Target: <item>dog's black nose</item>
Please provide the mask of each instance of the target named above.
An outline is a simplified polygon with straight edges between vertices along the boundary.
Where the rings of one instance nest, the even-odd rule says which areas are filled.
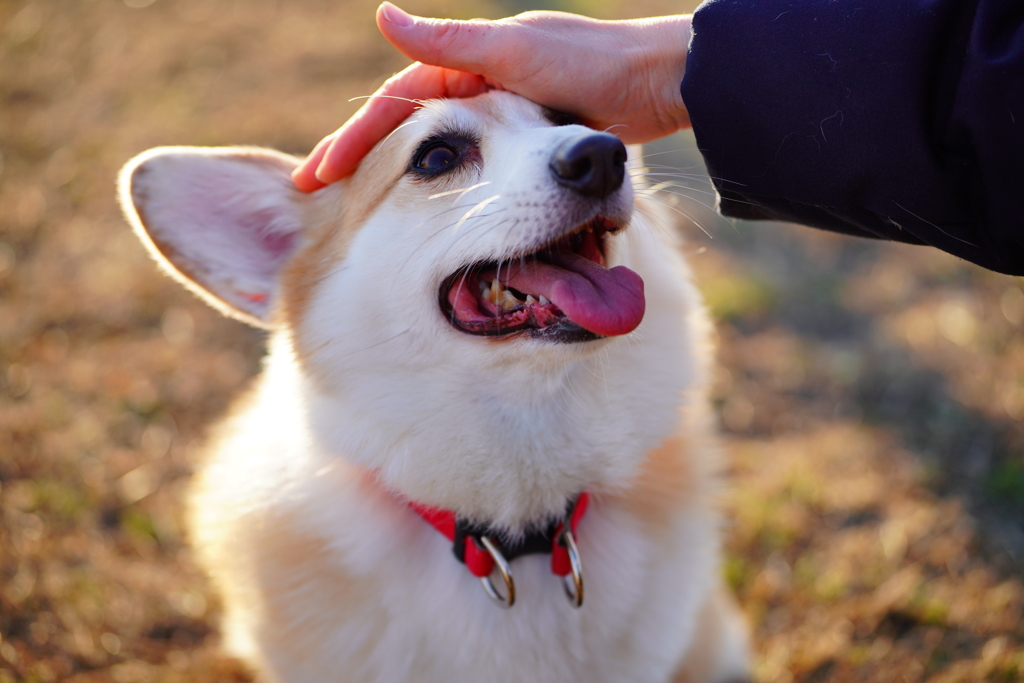
[[[620,140],[611,134],[594,132],[574,137],[561,144],[555,152],[550,163],[550,168],[557,182],[561,185],[589,197],[603,198],[618,190],[622,184],[625,172],[625,164],[627,156],[626,148]]]

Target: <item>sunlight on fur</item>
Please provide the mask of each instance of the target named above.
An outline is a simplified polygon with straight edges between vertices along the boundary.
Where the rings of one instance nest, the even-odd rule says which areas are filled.
[[[171,275],[225,313],[272,330],[263,377],[217,430],[191,492],[191,537],[225,604],[225,642],[272,681],[599,681],[729,683],[748,679],[747,629],[719,581],[718,449],[705,394],[712,358],[707,317],[675,238],[677,215],[623,178],[625,151],[612,137],[576,125],[554,126],[539,107],[505,92],[429,104],[370,154],[354,177],[307,196],[294,190],[288,174],[298,161],[276,152],[250,148],[160,148],[128,163],[119,181],[123,211],[154,257]],[[448,511],[510,545],[559,517],[582,491],[592,501],[576,532],[587,596],[578,611],[567,601],[547,555],[526,554],[510,562],[518,596],[514,606],[502,611],[452,553],[452,544],[408,507],[410,503]]]

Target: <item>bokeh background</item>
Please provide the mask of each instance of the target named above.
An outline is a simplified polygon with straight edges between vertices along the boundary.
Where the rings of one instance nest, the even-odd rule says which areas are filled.
[[[118,214],[112,183],[119,165],[147,147],[168,144],[261,144],[302,155],[357,107],[351,98],[367,94],[406,62],[376,34],[370,0],[0,0],[0,682],[248,681],[249,673],[218,651],[218,603],[194,565],[181,525],[181,499],[205,431],[257,372],[265,340],[261,333],[219,316],[158,272]],[[759,682],[1024,681],[1024,340],[1024,284],[927,249],[838,237],[792,226],[736,223],[719,218],[691,136],[679,135],[650,147],[651,181],[667,183],[663,197],[701,225],[685,227],[691,261],[716,319],[720,361],[713,392],[731,462],[727,574],[754,626]],[[463,18],[498,17],[543,6],[620,19],[690,10],[689,0],[599,0],[528,6],[524,0],[408,0],[408,10]]]

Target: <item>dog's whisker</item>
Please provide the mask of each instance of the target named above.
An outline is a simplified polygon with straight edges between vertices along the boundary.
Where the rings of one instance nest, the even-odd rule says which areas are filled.
[[[452,195],[458,194],[463,195],[471,191],[479,188],[491,184],[491,181],[484,181],[468,187],[443,192],[428,196],[427,199],[432,200]]]
[[[411,327],[406,329],[376,343],[356,350],[338,357],[340,359],[348,358],[352,356],[381,346],[394,340],[411,331]]]
[[[468,204],[459,204],[443,209],[439,210],[423,221],[417,224],[410,231],[421,227],[441,217],[445,214],[463,210],[472,205]],[[440,234],[453,227],[458,221],[454,221],[440,226],[432,233],[428,239],[432,239]],[[506,207],[502,207],[484,216],[471,216],[471,218],[489,218],[505,211]]]
[[[696,217],[669,203],[662,198],[652,194],[649,199],[659,202],[666,208],[675,212],[684,217],[687,221],[692,223],[709,238],[713,239],[712,234],[706,229],[704,227]]]
[[[413,234],[420,229],[447,213],[465,209],[469,204],[456,205],[441,209],[435,212],[423,220],[406,228],[404,234],[408,236]],[[451,227],[454,222],[442,226],[438,228],[423,241],[426,242],[436,237],[445,230]],[[505,209],[501,209],[490,214],[492,216],[503,211]],[[395,244],[393,248],[398,248],[399,245]]]
[[[477,204],[459,204],[437,212],[429,219],[418,225],[423,225],[436,219],[441,217],[445,214],[464,210],[468,207],[472,207]],[[459,221],[453,221],[440,227],[435,231],[435,235],[443,232],[453,227]],[[504,208],[499,208],[497,211],[483,215],[470,216],[470,218],[476,218],[480,219],[490,217],[494,215],[499,211],[504,211]]]
[[[694,175],[698,175],[707,179],[707,173],[703,172],[703,167],[698,165],[686,166],[680,166],[673,164],[662,164],[645,162],[643,166],[647,168],[654,168],[667,169],[677,171],[688,171],[695,170]]]
[[[670,190],[675,189],[685,190],[704,195],[717,196],[714,192],[677,184],[670,181],[664,181],[643,189],[642,191],[655,193],[664,191],[678,195]],[[696,200],[695,198],[680,194],[682,196]]]
[[[450,222],[438,227],[434,232],[429,235],[425,241],[429,241],[438,237],[442,234],[448,231],[453,231],[458,228],[461,223],[471,220],[475,220],[474,227],[481,234],[477,236],[477,240],[484,234],[491,232],[497,225],[486,226],[482,229],[478,228],[480,221],[494,218],[501,214],[506,212],[508,208],[502,207],[486,215],[477,215],[461,218],[457,221]],[[460,210],[466,207],[464,205],[457,208]]]
[[[684,174],[685,176],[704,181],[713,181],[742,187],[746,187],[746,184],[716,176],[710,176],[704,173],[698,172],[691,174]],[[697,166],[689,167],[678,167],[665,165],[643,164],[643,168],[664,168],[681,171],[685,171],[689,168],[698,168]]]
[[[706,203],[699,198],[687,193],[690,192],[698,192],[704,194],[714,194],[712,193],[706,193],[696,189],[685,186],[681,186],[669,183],[663,183],[651,188],[659,193],[664,193],[680,197],[686,199],[703,207],[714,213],[719,214],[713,204]],[[739,200],[731,200],[736,203],[756,206],[756,203]],[[686,192],[681,192],[677,190],[686,190]]]
[[[403,123],[399,125],[386,136],[380,144],[382,148],[390,139],[393,135],[403,128],[415,122],[411,120]]]
[[[631,177],[636,179],[659,178],[665,177],[678,178],[696,182],[703,185],[711,185],[707,181],[707,177],[696,174],[688,174],[673,172],[659,172],[646,171],[642,172],[631,173]]]
[[[692,148],[679,148],[677,149],[667,150],[656,152],[646,153],[638,157],[640,159],[646,159],[650,157],[663,155],[668,154],[677,154],[690,152],[695,150]]]
[[[639,192],[641,196],[650,197],[656,197],[663,194],[667,194],[685,198],[701,205],[709,209],[714,210],[714,206],[705,203],[699,198],[694,195],[697,194],[714,194],[708,192],[686,186],[680,185],[670,181],[665,181],[641,189]],[[690,191],[695,194],[688,194]]]
[[[467,212],[457,223],[452,230],[453,234],[457,232],[464,222],[475,214],[484,209],[488,205],[499,199],[502,195],[498,194],[483,200]]]
[[[422,240],[424,244],[432,240],[437,238],[446,231],[452,228],[455,222],[443,224]],[[507,210],[506,208],[500,208],[484,217],[479,215],[471,217],[471,219],[488,219],[493,218]],[[435,213],[434,218],[451,211],[464,209],[467,205],[463,205],[448,208]],[[430,218],[406,230],[405,234],[408,235],[428,223]],[[416,252],[412,252],[406,258],[401,265],[400,269],[407,267],[410,261],[416,256]],[[474,246],[479,240],[481,236],[479,234],[470,247]],[[498,226],[491,226],[482,232],[489,232]],[[496,223],[499,225],[506,219],[502,219]],[[397,245],[393,248],[397,249]]]
[[[372,95],[356,96],[351,98],[347,101],[350,102],[374,98],[375,99],[391,99],[403,101],[418,105],[421,107],[425,105],[427,101],[420,99],[412,99],[399,96],[376,94],[370,94]]]
[[[689,222],[693,222],[703,231],[711,237],[707,232],[691,214],[678,207],[675,203],[667,200],[658,194],[649,194],[646,198],[684,217]],[[654,218],[653,216],[649,216],[650,218]]]
[[[494,224],[479,231],[474,240],[468,245],[468,249],[471,250],[483,239],[491,234],[495,230],[504,225],[508,220],[508,218],[504,218]],[[513,224],[509,228],[508,232],[513,232],[516,226],[520,225],[521,219],[516,218]],[[491,214],[486,217],[491,217],[495,214]],[[505,208],[500,210],[504,212]]]
[[[498,221],[490,225],[484,224],[481,228],[479,223],[474,223],[475,238],[467,247],[467,251],[471,251],[473,246],[475,246],[480,240],[502,224],[508,218],[503,218]],[[425,242],[437,238],[442,234],[452,229],[457,223],[453,222],[441,226],[428,236]],[[496,218],[499,214],[507,212],[505,208],[499,208],[499,209],[485,216],[472,216],[469,220],[478,221]]]
[[[630,223],[630,230],[625,234],[624,238],[632,243],[639,231],[645,231],[652,234],[656,230],[667,237],[671,238],[674,234],[671,229],[671,226],[665,225],[664,216],[650,216],[646,206],[638,205]]]
[[[718,194],[712,186],[702,182],[695,182],[691,179],[685,178],[676,178],[664,175],[656,176],[639,176],[635,177],[641,182],[640,190],[646,190],[652,187],[672,187],[706,195],[716,195]]]

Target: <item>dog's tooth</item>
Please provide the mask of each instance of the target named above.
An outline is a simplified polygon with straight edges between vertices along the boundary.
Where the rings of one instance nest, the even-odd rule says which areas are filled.
[[[539,302],[542,304],[548,304],[551,302],[543,295],[539,295]]]
[[[525,301],[525,303],[529,305],[532,304],[536,303],[537,300],[531,295],[527,295]]]
[[[490,286],[486,287],[483,295],[485,299],[497,305],[501,302],[504,289],[500,281],[496,279],[492,281]]]
[[[507,290],[503,290],[502,295],[501,304],[502,310],[514,307],[521,303],[512,293]]]

